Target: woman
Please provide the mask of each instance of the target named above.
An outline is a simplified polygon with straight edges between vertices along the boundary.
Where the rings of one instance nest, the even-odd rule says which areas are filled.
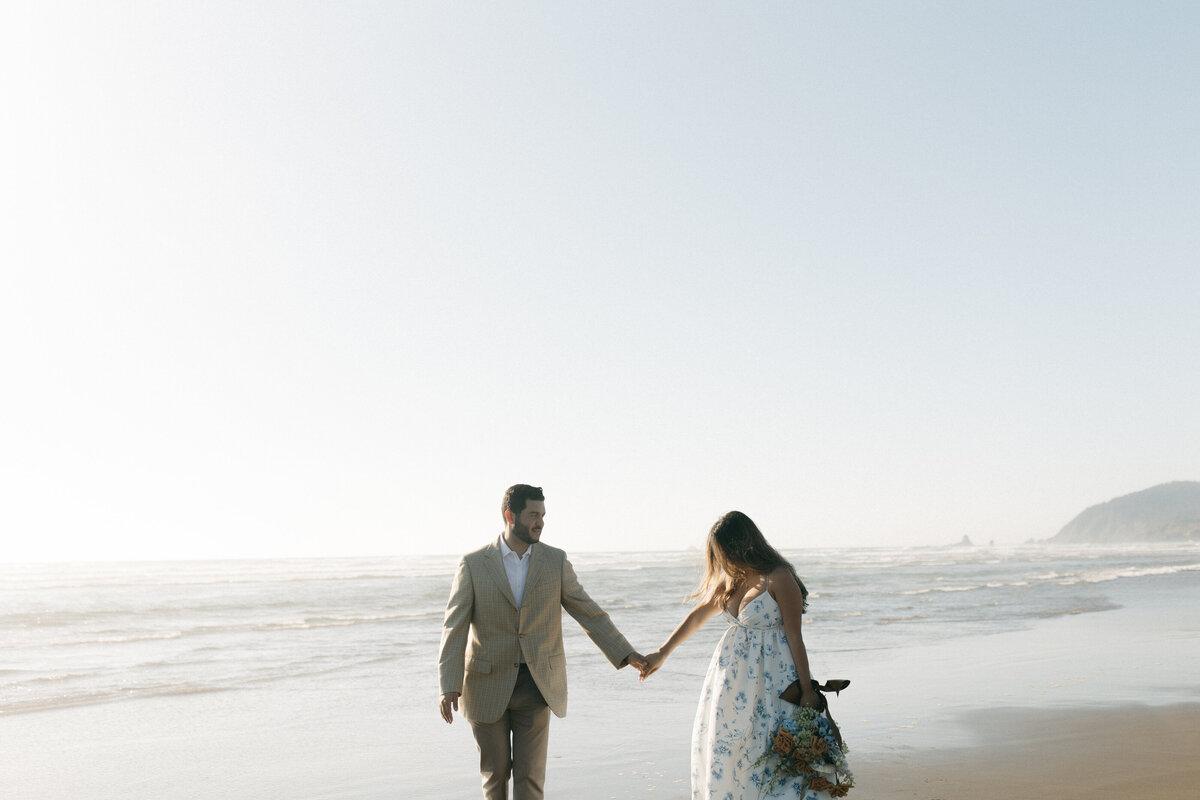
[[[705,576],[693,596],[701,600],[659,649],[648,655],[640,676],[643,680],[659,669],[671,652],[717,614],[723,612],[730,626],[720,640],[707,673],[693,730],[692,777],[692,800],[756,800],[764,794],[809,800],[830,796],[812,790],[804,777],[770,773],[772,766],[762,758],[769,751],[780,721],[797,713],[797,707],[778,697],[797,678],[802,689],[799,705],[820,708],[824,701],[811,682],[807,655],[801,633],[801,619],[807,605],[807,591],[794,569],[766,540],[749,516],[735,510],[721,517],[708,533]]]

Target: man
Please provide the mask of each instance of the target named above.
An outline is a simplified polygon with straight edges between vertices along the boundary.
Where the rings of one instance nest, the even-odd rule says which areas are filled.
[[[501,506],[506,528],[496,541],[461,558],[446,610],[439,659],[442,719],[451,724],[461,696],[463,716],[470,722],[479,751],[485,800],[508,800],[507,783],[512,775],[514,800],[539,800],[543,799],[550,710],[561,718],[567,711],[567,686],[561,624],[563,608],[574,617],[615,667],[645,666],[645,659],[629,645],[602,609],[584,592],[564,551],[539,542],[546,514],[542,488],[519,484],[507,489]]]

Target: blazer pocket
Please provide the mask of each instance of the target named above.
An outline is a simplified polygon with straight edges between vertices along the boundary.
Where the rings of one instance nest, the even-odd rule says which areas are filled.
[[[561,670],[563,667],[564,657],[560,655],[553,655],[549,657],[549,667],[550,671],[555,672]]]
[[[480,659],[476,658],[469,661],[467,665],[467,670],[471,672],[482,673],[490,673],[492,668],[492,662],[484,659]]]

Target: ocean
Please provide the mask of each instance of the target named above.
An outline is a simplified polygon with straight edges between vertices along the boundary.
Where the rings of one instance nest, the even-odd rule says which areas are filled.
[[[0,565],[0,746],[7,754],[0,776],[5,798],[254,797],[474,797],[474,753],[465,723],[447,727],[436,717],[437,651],[443,610],[458,555],[401,558]],[[1164,703],[1181,697],[1194,682],[1198,632],[1186,623],[1200,584],[1200,544],[1172,545],[811,549],[786,552],[811,592],[804,633],[815,677],[856,680],[845,696],[847,737],[868,748],[889,746],[922,706],[891,702],[897,686],[880,685],[923,666],[895,661],[904,653],[946,654],[921,659],[949,675],[960,659],[1023,631],[1048,631],[1046,648],[1062,641],[1046,623],[1071,618],[1108,619],[1130,604],[1142,609],[1133,631],[1175,614],[1184,621],[1139,645],[1143,660],[1160,640],[1168,648],[1147,692]],[[587,774],[593,797],[628,796],[595,789],[596,776],[612,772],[614,785],[662,785],[666,797],[686,783],[687,729],[701,679],[723,625],[719,618],[677,651],[658,676],[640,684],[630,670],[615,672],[572,620],[564,620],[572,712],[552,724],[551,784]],[[684,614],[702,565],[699,551],[570,554],[582,583],[637,648],[649,651],[667,637]],[[1039,702],[1087,702],[1113,687],[1082,678]],[[88,738],[69,750],[70,770],[37,745],[57,733]],[[960,689],[937,702],[969,708],[974,696]],[[886,707],[896,712],[873,720],[868,711]],[[1025,663],[1013,654],[1011,676]]]

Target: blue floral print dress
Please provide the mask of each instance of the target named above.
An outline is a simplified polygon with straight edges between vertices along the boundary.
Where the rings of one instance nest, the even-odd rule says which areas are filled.
[[[693,730],[692,774],[692,800],[758,800],[763,796],[807,800],[826,800],[830,795],[808,790],[802,777],[776,785],[768,796],[764,791],[766,765],[754,766],[770,746],[780,719],[794,713],[797,707],[778,698],[779,694],[798,677],[783,627],[782,613],[773,597],[766,591],[746,604],[738,618],[725,611],[721,614],[730,624],[718,644],[706,675]]]

